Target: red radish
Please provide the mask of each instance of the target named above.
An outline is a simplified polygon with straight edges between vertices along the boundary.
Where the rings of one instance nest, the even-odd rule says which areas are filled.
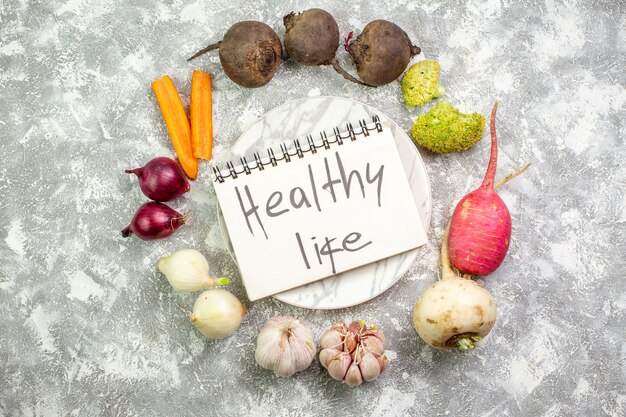
[[[177,162],[170,158],[164,157],[158,157],[151,160],[143,167],[124,171],[127,173],[137,175],[142,192],[149,198],[155,201],[164,202],[174,200],[190,190],[190,186],[185,174],[181,167]]]
[[[504,202],[496,192],[494,188],[494,180],[497,163],[497,143],[495,121],[497,106],[496,101],[491,113],[490,131],[491,135],[491,154],[485,177],[481,186],[461,199],[455,209],[451,220],[448,244],[450,260],[453,266],[461,272],[478,275],[488,275],[497,269],[504,259],[508,249],[511,235],[511,220],[509,212]]]
[[[129,226],[122,230],[122,236],[127,237],[133,233],[143,240],[153,240],[163,238],[169,236],[185,222],[186,218],[176,211],[164,204],[156,202],[147,202],[138,209]]]

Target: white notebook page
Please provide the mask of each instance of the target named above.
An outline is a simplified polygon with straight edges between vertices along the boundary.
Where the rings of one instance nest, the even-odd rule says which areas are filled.
[[[213,183],[233,246],[246,290],[251,301],[268,296],[421,246],[426,243],[426,235],[398,154],[390,129],[386,127],[381,132],[373,131],[368,136],[358,135],[355,140],[345,139],[342,145],[332,144],[329,149],[320,148],[316,153],[305,153],[302,158],[294,155],[289,162],[279,160],[276,166],[269,165],[264,169]]]

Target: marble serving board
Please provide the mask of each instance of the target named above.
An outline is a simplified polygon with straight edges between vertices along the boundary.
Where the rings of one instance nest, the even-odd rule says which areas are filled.
[[[417,149],[405,132],[394,122],[380,111],[363,103],[339,97],[311,97],[286,103],[268,112],[253,123],[239,138],[233,147],[230,159],[235,162],[245,155],[249,161],[255,152],[263,154],[268,147],[278,149],[281,143],[304,138],[311,133],[316,140],[320,131],[325,131],[330,135],[334,126],[345,131],[347,122],[358,126],[358,121],[363,119],[369,123],[376,114],[391,128],[424,228],[428,231],[431,212],[431,198],[430,187],[424,164]],[[297,306],[314,309],[331,309],[347,307],[365,302],[379,295],[396,283],[422,251],[421,247],[328,278],[275,295],[275,299]],[[221,230],[230,253],[236,261],[233,249],[222,214],[220,209],[218,216]]]

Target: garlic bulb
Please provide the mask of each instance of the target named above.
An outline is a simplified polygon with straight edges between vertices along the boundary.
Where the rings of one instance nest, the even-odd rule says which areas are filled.
[[[181,291],[192,292],[218,285],[225,285],[230,282],[230,278],[222,278],[214,279],[209,276],[209,265],[207,260],[199,251],[192,249],[182,249],[160,259],[157,264],[158,269],[165,275],[167,279],[174,289]]]
[[[292,375],[309,367],[316,353],[316,348],[313,332],[308,327],[298,320],[292,317],[277,316],[270,319],[263,327],[258,335],[255,356],[256,362],[262,367],[272,371],[280,376],[287,377]]]
[[[232,334],[239,326],[246,314],[246,308],[239,300],[228,291],[221,289],[215,289],[211,290],[207,290],[200,294],[194,305],[191,320],[198,330],[207,337],[214,339],[222,339]]]
[[[377,326],[372,324],[368,327],[363,320],[352,322],[349,326],[342,322],[334,323],[330,329],[323,334],[320,341],[322,349],[319,356],[320,363],[327,369],[331,377],[343,382],[352,387],[357,386],[366,381],[371,381],[377,378],[387,367],[389,359],[384,353],[384,336]]]

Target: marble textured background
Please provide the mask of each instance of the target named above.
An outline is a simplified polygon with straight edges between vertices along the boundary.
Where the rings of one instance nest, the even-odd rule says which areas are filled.
[[[122,170],[172,152],[149,82],[168,72],[183,93],[189,91],[191,71],[196,65],[215,74],[216,106],[216,155],[223,158],[242,130],[259,116],[288,99],[330,94],[353,98],[380,108],[406,129],[423,109],[408,109],[401,103],[399,82],[374,90],[349,84],[327,68],[308,68],[286,63],[267,87],[247,91],[226,79],[214,54],[189,65],[184,59],[197,48],[220,37],[233,22],[244,19],[264,20],[282,34],[281,15],[313,6],[310,2],[125,1],[38,1],[0,0],[0,397],[0,415],[7,416],[360,415],[622,416],[626,414],[626,266],[625,261],[626,181],[624,112],[626,108],[626,7],[623,1],[402,1],[316,2],[336,16],[342,33],[361,28],[370,20],[383,17],[401,25],[429,58],[439,59],[448,99],[462,109],[488,112],[494,100],[499,98],[500,177],[529,160],[533,168],[500,191],[513,217],[513,239],[506,262],[484,282],[498,303],[498,321],[490,336],[471,354],[434,351],[418,339],[409,316],[418,294],[436,279],[438,241],[455,201],[481,181],[489,150],[485,139],[467,153],[444,156],[423,153],[432,184],[433,210],[428,251],[394,287],[371,302],[341,311],[300,310],[271,299],[248,305],[250,313],[237,334],[223,341],[208,341],[187,320],[196,295],[174,293],[154,266],[159,257],[185,245],[202,249],[218,273],[235,277],[231,290],[243,299],[244,290],[219,233],[207,164],[190,195],[171,206],[194,213],[192,220],[171,239],[153,243],[121,238],[119,232],[144,200],[134,180]],[[318,364],[290,379],[280,379],[255,366],[253,354],[258,327],[274,314],[295,315],[310,322],[318,333],[337,319],[361,318],[379,323],[387,336],[391,368],[376,381],[352,390],[330,379]],[[344,52],[340,51],[340,61],[351,69]]]

